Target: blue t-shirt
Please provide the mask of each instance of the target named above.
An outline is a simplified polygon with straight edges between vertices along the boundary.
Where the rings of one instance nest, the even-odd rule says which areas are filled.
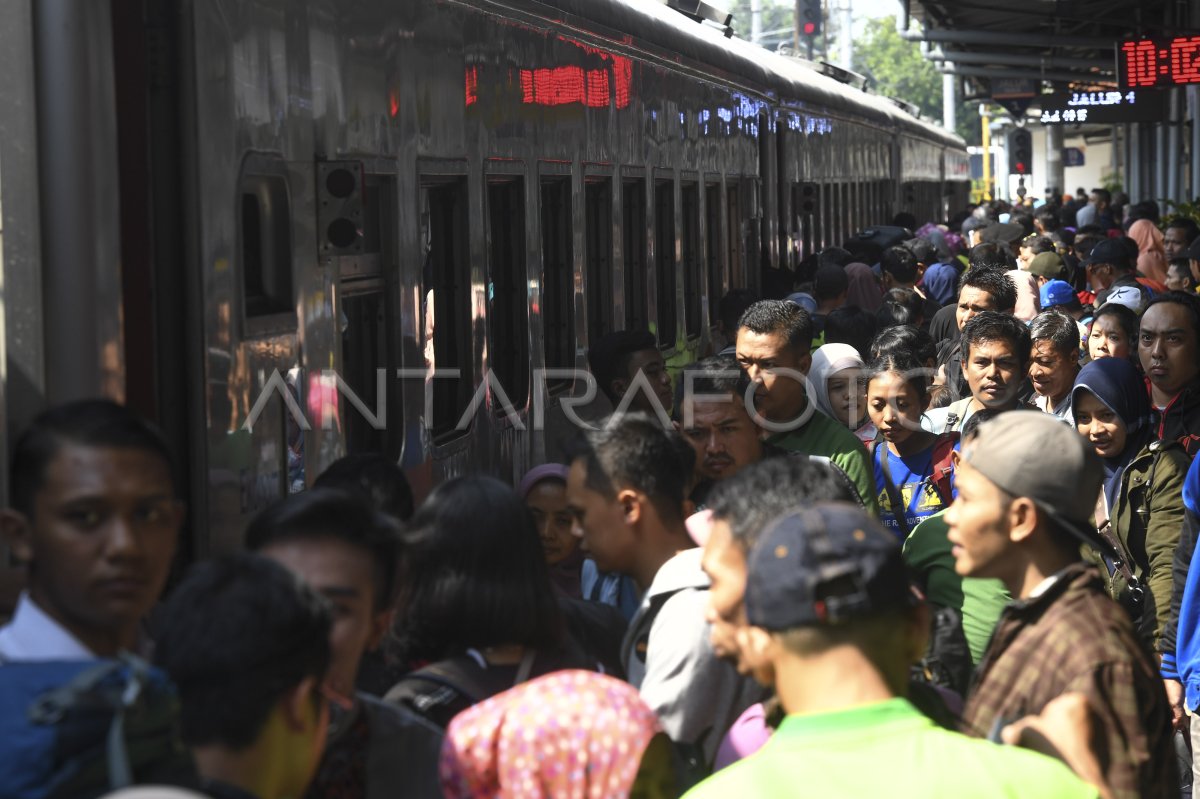
[[[917,524],[946,507],[931,480],[934,446],[921,452],[901,457],[893,453],[883,441],[875,449],[873,463],[881,521],[890,530],[903,539],[907,532],[897,523],[897,515],[892,505],[881,460],[887,456],[891,480],[904,505],[904,515],[910,532]]]

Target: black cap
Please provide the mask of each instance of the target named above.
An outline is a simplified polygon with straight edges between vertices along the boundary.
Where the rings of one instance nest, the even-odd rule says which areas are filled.
[[[1009,246],[1018,241],[1024,236],[1025,232],[1021,225],[1012,223],[995,223],[984,228],[980,233],[980,238],[982,242],[1003,244]]]
[[[748,619],[752,625],[776,631],[811,625],[836,624],[904,607],[913,601],[899,540],[859,507],[849,503],[824,502],[787,514],[768,525],[750,556],[745,600]]]
[[[1197,237],[1181,255],[1180,257],[1183,257],[1194,260],[1200,260],[1200,237]]]
[[[1107,238],[1097,243],[1088,256],[1081,260],[1084,265],[1103,264],[1109,264],[1124,269],[1128,269],[1131,261],[1130,254],[1122,239]]]

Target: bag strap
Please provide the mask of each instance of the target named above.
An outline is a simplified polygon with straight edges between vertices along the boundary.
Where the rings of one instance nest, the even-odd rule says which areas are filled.
[[[895,485],[892,479],[890,469],[890,460],[886,446],[881,438],[877,438],[872,444],[871,456],[873,460],[877,457],[877,453],[882,449],[884,454],[878,456],[884,482],[884,488],[892,508],[893,515],[905,538],[909,537],[910,531],[906,516],[907,507],[900,492]]]
[[[953,457],[954,447],[959,439],[959,433],[951,431],[939,435],[933,446],[931,484],[937,493],[944,507],[949,507],[953,500],[950,480],[953,473]]]
[[[1131,567],[1132,560],[1118,536],[1113,532],[1107,500],[1102,486],[1095,508],[1095,520],[1097,524],[1097,532],[1102,541],[1109,547],[1110,553],[1101,552],[1101,557],[1109,573],[1110,578],[1118,574],[1124,579],[1134,601],[1140,603],[1144,595],[1144,588]]]

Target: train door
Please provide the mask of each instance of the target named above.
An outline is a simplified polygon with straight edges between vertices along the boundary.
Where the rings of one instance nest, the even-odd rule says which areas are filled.
[[[432,398],[426,423],[435,444],[444,443],[462,434],[456,427],[470,400],[472,335],[474,329],[470,311],[469,223],[467,181],[465,176],[426,175],[421,178],[420,198],[423,256],[419,325],[421,351]],[[457,369],[460,376],[434,378],[435,370],[448,374]]]
[[[644,179],[627,179],[622,181],[622,270],[625,305],[625,329],[645,329],[649,328],[647,293],[647,265],[646,192]]]
[[[395,461],[399,459],[405,430],[401,389],[393,379],[400,362],[392,290],[398,268],[396,249],[396,179],[394,174],[366,174],[363,190],[362,254],[338,258],[339,296],[339,328],[341,335],[341,376],[347,387],[362,403],[363,409],[348,408],[343,417],[346,454],[379,453]]]
[[[707,281],[706,292],[708,300],[708,325],[715,326],[719,318],[718,312],[720,299],[729,290],[729,278],[722,244],[723,212],[721,187],[719,183],[708,183],[705,187],[705,230],[706,248],[705,252]]]
[[[681,267],[683,271],[684,310],[684,324],[685,334],[691,346],[701,338],[702,329],[701,312],[701,298],[704,275],[701,259],[700,221],[700,195],[698,183],[688,182],[681,185]]]
[[[585,286],[588,346],[594,344],[600,337],[614,329],[615,306],[623,309],[624,303],[616,304],[613,270],[613,213],[612,180],[608,177],[589,176],[586,180],[584,193],[585,209]]]
[[[654,204],[656,312],[657,340],[660,347],[673,348],[676,344],[677,325],[676,282],[677,267],[676,260],[675,187],[673,180],[654,180]]]
[[[544,365],[550,369],[572,368],[575,364],[575,334],[574,305],[575,301],[571,178],[565,177],[543,177],[541,183],[541,224],[542,268],[538,310],[541,316]],[[558,378],[547,382],[547,389],[553,395],[570,388],[572,380]]]
[[[739,183],[735,181],[728,181],[726,192],[727,201],[726,208],[726,230],[727,272],[730,283],[729,288],[747,288],[744,255],[744,236]]]

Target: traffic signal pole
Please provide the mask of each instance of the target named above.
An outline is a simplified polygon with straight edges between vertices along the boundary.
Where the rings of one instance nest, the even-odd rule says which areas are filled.
[[[992,170],[990,136],[990,117],[986,103],[980,103],[980,109],[982,132],[982,147],[983,153],[982,157],[983,179],[983,200],[989,201],[993,198],[992,185]]]

